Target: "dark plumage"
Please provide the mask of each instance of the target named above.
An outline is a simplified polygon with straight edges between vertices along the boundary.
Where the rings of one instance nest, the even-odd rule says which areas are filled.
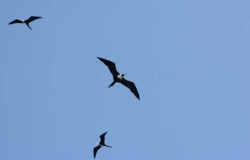
[[[105,59],[98,57],[96,57],[100,60],[107,66],[108,66],[108,67],[110,71],[113,76],[114,81],[109,85],[109,89],[112,86],[117,82],[121,83],[122,84],[128,88],[129,88],[132,93],[140,100],[140,97],[136,87],[134,83],[130,81],[129,81],[124,78],[125,74],[121,74],[116,70],[116,66],[115,63]]]
[[[37,19],[39,19],[43,17],[31,16],[30,18],[26,20],[22,20],[16,19],[9,23],[10,26],[10,24],[21,23],[25,23],[32,31],[32,29],[29,25],[29,23]]]
[[[105,144],[105,136],[107,132],[106,132],[101,135],[100,136],[101,141],[99,142],[98,146],[96,146],[93,150],[94,157],[95,159],[98,150],[103,146],[112,148],[112,147]]]

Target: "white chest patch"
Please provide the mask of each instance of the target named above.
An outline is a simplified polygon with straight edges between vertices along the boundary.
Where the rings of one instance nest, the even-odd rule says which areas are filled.
[[[116,77],[120,80],[122,80],[123,79],[122,74],[120,74]]]

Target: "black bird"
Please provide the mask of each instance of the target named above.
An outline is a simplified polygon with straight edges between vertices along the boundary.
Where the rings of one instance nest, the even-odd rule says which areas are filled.
[[[95,158],[98,150],[103,146],[113,148],[110,146],[106,145],[104,141],[105,141],[105,136],[107,132],[106,132],[101,135],[100,136],[101,141],[99,142],[98,146],[95,147],[93,151],[94,155],[94,159]]]
[[[120,74],[116,69],[115,63],[112,62],[108,60],[98,57],[96,57],[100,60],[107,66],[108,66],[108,67],[110,71],[113,76],[113,81],[109,86],[109,88],[115,84],[117,82],[118,82],[129,88],[132,93],[140,100],[140,97],[136,87],[134,83],[125,79],[124,76],[127,74]]]
[[[9,23],[10,26],[10,24],[21,23],[25,23],[32,31],[32,29],[29,25],[29,23],[37,19],[39,19],[43,17],[32,16],[30,17],[28,17],[30,18],[26,20],[22,20],[16,19]]]

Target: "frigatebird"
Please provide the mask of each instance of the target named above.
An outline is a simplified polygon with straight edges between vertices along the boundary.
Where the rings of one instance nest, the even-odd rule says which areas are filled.
[[[37,19],[39,19],[43,17],[32,16],[30,17],[28,18],[30,19],[22,20],[16,19],[9,23],[9,25],[12,24],[19,23],[23,23],[26,24],[32,31],[32,29],[29,25],[29,23]]]
[[[105,144],[105,136],[107,132],[106,132],[101,135],[100,136],[101,141],[99,142],[98,146],[97,146],[93,149],[94,157],[95,159],[98,150],[103,146],[112,148],[112,147]]]
[[[108,66],[108,67],[110,71],[113,76],[113,82],[108,86],[109,88],[115,84],[117,82],[121,83],[122,84],[128,88],[129,88],[132,93],[140,100],[140,97],[136,87],[134,83],[125,79],[124,76],[127,74],[121,74],[116,70],[116,66],[115,63],[105,59],[98,57],[96,57],[100,60],[107,66]]]

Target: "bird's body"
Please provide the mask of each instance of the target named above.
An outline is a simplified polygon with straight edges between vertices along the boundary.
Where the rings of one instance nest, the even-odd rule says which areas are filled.
[[[140,100],[140,97],[136,87],[134,83],[125,79],[124,76],[127,74],[120,74],[116,69],[115,63],[105,59],[98,57],[96,57],[100,60],[107,66],[108,66],[108,67],[110,71],[113,76],[113,81],[109,86],[109,88],[113,86],[116,82],[118,82],[122,84],[128,88],[129,88],[132,93]]]
[[[100,136],[101,141],[99,142],[97,146],[93,149],[94,158],[95,158],[98,150],[102,147],[107,147],[112,148],[112,147],[105,144],[105,136],[107,132],[106,132],[101,135]]]
[[[32,29],[29,24],[31,22],[37,19],[39,19],[43,17],[32,16],[30,17],[28,17],[30,18],[26,20],[22,20],[16,19],[9,23],[9,26],[11,24],[22,23],[26,24],[31,30],[32,30]]]

